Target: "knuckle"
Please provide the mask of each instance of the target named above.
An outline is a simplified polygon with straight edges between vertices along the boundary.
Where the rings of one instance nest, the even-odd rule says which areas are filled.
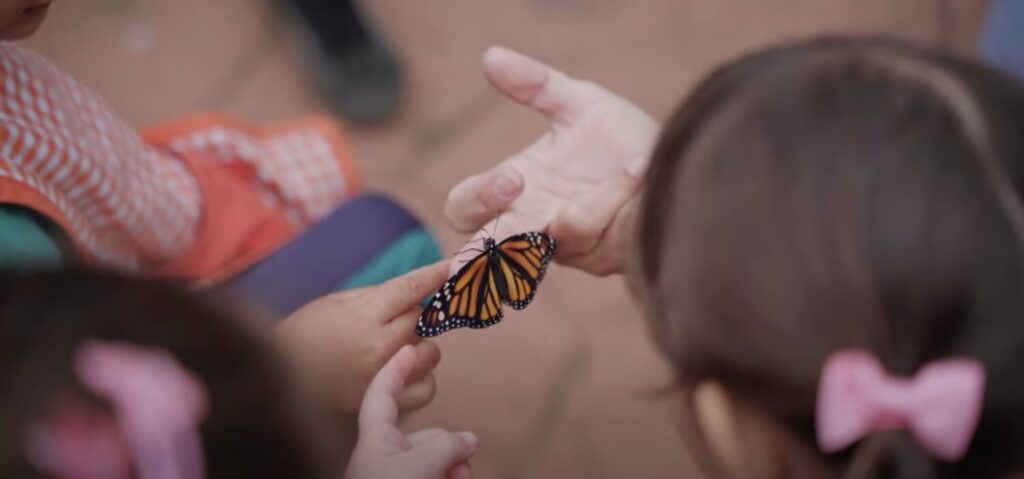
[[[433,342],[425,341],[419,344],[420,352],[420,357],[424,358],[424,362],[428,365],[428,369],[432,369],[438,365],[441,359],[441,353],[439,348]]]
[[[423,280],[416,276],[405,276],[402,281],[407,291],[412,294],[418,294],[418,292],[422,290],[423,286]]]
[[[424,383],[421,402],[424,407],[431,402],[432,402],[437,392],[435,377],[431,374],[425,378]]]

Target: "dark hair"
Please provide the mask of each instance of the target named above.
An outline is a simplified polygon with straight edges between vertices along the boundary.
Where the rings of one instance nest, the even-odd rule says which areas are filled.
[[[1019,378],[1024,350],[1024,255],[1021,187],[1024,183],[1024,90],[1014,79],[974,62],[892,40],[825,38],[760,51],[720,68],[704,81],[667,123],[649,169],[640,223],[641,260],[659,342],[674,362],[685,390],[708,378],[720,382],[737,401],[767,418],[823,471],[813,477],[1003,477],[1021,471],[1024,458],[1024,382]],[[892,374],[911,375],[927,361],[965,355],[983,362],[988,375],[983,414],[967,456],[955,465],[934,461],[903,432],[876,435],[837,455],[818,453],[814,438],[815,403],[821,365],[828,354],[852,346],[874,352]],[[794,470],[786,477],[806,477]]]
[[[320,438],[311,426],[310,410],[293,392],[286,368],[260,334],[230,312],[168,283],[126,278],[104,273],[72,271],[62,273],[0,274],[0,469],[5,477],[44,477],[27,462],[23,449],[26,426],[51,416],[57,402],[69,395],[109,409],[108,405],[82,387],[72,369],[72,358],[81,343],[93,339],[123,342],[165,349],[201,380],[209,396],[208,414],[200,425],[208,477],[280,478],[285,477],[327,477],[330,468],[317,448]]]

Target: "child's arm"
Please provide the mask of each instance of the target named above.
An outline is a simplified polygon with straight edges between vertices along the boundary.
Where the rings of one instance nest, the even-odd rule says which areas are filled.
[[[405,434],[396,428],[399,410],[395,397],[402,390],[406,380],[416,367],[416,358],[412,347],[407,346],[398,351],[373,379],[366,393],[359,416],[359,440],[349,463],[346,475],[346,479],[432,479],[443,477],[454,479],[471,479],[468,461],[477,449],[477,439],[472,433],[466,432],[455,433],[436,428]]]
[[[450,191],[445,213],[453,228],[468,234],[489,223],[487,230],[493,230],[493,220],[500,211],[499,232],[490,231],[499,238],[524,231],[547,231],[559,241],[556,261],[599,275],[625,272],[631,247],[634,220],[641,180],[660,127],[656,121],[633,104],[595,84],[574,79],[531,58],[501,48],[491,48],[484,57],[484,71],[493,86],[506,96],[545,115],[551,123],[551,131],[527,148],[486,172],[466,179]],[[453,266],[463,263],[472,253],[456,257]]]
[[[431,342],[421,340],[415,333],[415,324],[420,313],[420,301],[438,289],[445,280],[448,266],[446,261],[418,269],[379,285],[332,294],[314,301],[293,314],[275,328],[274,337],[311,383],[316,394],[339,412],[355,414],[370,381],[390,357],[404,345],[413,345],[414,359],[409,382],[397,396],[398,407],[404,411],[418,409],[432,401],[435,390],[433,370],[440,360],[440,350]]]

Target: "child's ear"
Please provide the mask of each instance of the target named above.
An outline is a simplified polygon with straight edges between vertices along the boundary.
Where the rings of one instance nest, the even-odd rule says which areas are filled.
[[[722,384],[713,380],[706,380],[699,383],[693,391],[693,406],[697,423],[709,449],[722,470],[735,479],[760,479],[777,477],[775,473],[779,470],[778,460],[774,455],[765,428],[759,427],[761,421],[754,415],[753,411],[746,411],[734,400]]]

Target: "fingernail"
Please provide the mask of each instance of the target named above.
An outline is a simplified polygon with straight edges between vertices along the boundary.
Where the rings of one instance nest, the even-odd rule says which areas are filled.
[[[630,161],[626,166],[626,170],[628,174],[636,178],[642,177],[645,173],[647,168],[648,162],[648,158],[644,156],[638,156]]]
[[[478,443],[478,438],[471,432],[466,431],[462,432],[458,432],[457,434],[473,447],[476,447]]]
[[[510,199],[515,197],[518,193],[521,185],[517,179],[512,178],[510,174],[506,173],[500,176],[495,182],[493,186],[493,190],[497,195],[503,199]]]

